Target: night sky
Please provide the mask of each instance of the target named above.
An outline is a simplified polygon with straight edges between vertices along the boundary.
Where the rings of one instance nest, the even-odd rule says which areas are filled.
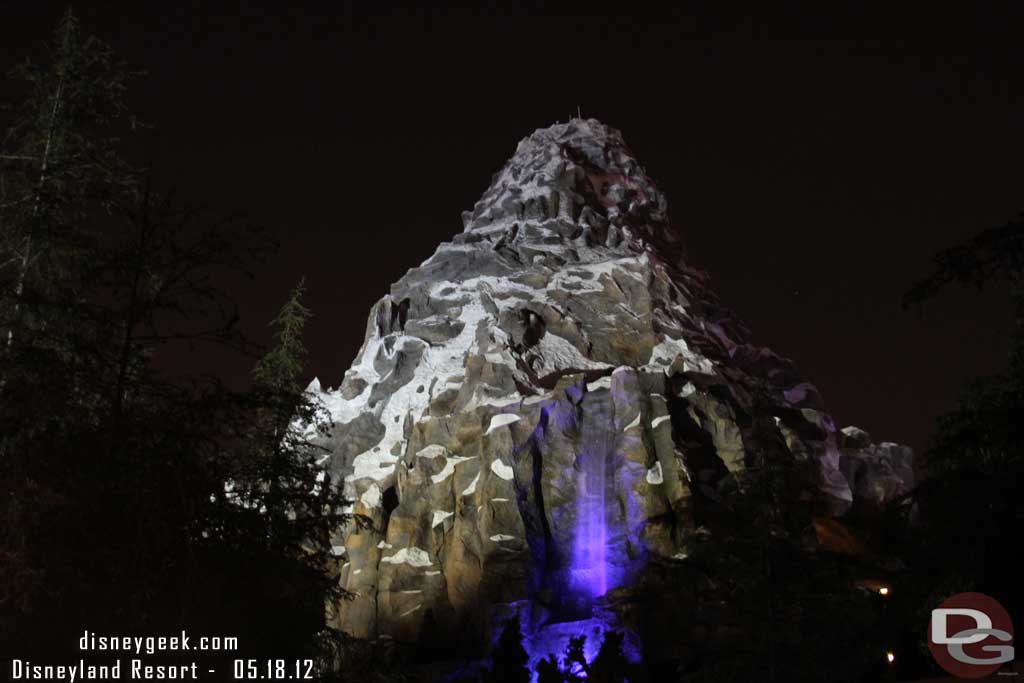
[[[1000,291],[951,291],[918,314],[900,307],[902,293],[928,272],[933,253],[1024,212],[1022,119],[1024,58],[1020,14],[886,17],[881,23],[855,13],[815,18],[794,10],[782,16],[715,15],[709,10],[652,11],[630,1],[618,13],[553,11],[536,2],[490,3],[478,10],[414,9],[386,3],[174,2],[91,2],[75,7],[86,28],[111,43],[124,59],[150,73],[130,97],[137,114],[156,125],[149,152],[164,181],[184,199],[227,211],[242,210],[279,236],[281,250],[240,293],[244,329],[267,342],[266,325],[299,277],[305,274],[315,318],[309,330],[310,373],[335,386],[359,349],[369,308],[405,270],[426,260],[438,243],[461,231],[460,212],[471,207],[524,135],[581,112],[620,129],[633,152],[668,196],[672,222],[688,246],[691,263],[711,272],[712,286],[752,329],[756,341],[794,359],[841,424],[858,424],[878,439],[925,446],[937,415],[949,408],[964,379],[996,369],[1004,362],[1009,309]],[[60,2],[0,0],[0,61],[5,68],[29,53],[36,55],[64,7]],[[246,375],[247,364],[196,351],[194,369],[216,368],[233,382]],[[881,26],[898,40],[849,40]],[[0,101],[14,92],[4,83]]]

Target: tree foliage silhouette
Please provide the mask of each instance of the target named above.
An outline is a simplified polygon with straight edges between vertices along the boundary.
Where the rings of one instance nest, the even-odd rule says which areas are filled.
[[[140,75],[117,61],[108,45],[94,37],[84,37],[75,14],[70,9],[62,17],[48,46],[49,64],[37,64],[27,59],[10,73],[27,88],[27,97],[17,106],[9,108],[12,121],[0,148],[0,265],[5,279],[10,279],[10,290],[4,300],[4,344],[10,346],[24,310],[23,300],[63,278],[95,237],[89,227],[89,215],[106,211],[137,183],[138,175],[122,155],[122,131],[134,132],[140,126],[126,104],[125,96],[129,83]]]
[[[528,683],[531,679],[530,671],[527,666],[529,657],[522,643],[522,638],[520,620],[518,615],[505,623],[491,658],[491,670],[486,679],[489,683]]]
[[[936,254],[934,271],[910,290],[904,298],[905,306],[931,304],[947,287],[958,285],[978,288],[1009,287],[1013,315],[1006,368],[990,376],[972,379],[961,391],[954,409],[939,418],[937,429],[924,458],[925,476],[912,497],[920,513],[918,523],[906,537],[895,540],[913,551],[910,558],[917,580],[903,603],[906,617],[922,634],[930,609],[953,593],[974,589],[994,596],[1013,614],[1024,608],[1024,599],[1015,567],[1015,542],[1024,519],[1019,486],[1024,477],[1024,342],[1024,221],[1018,220],[984,230],[965,243]],[[923,638],[917,637],[919,647],[923,647]]]
[[[231,293],[217,285],[230,273],[250,274],[273,247],[246,219],[181,206],[152,185],[151,176],[126,162],[122,149],[137,127],[124,102],[132,74],[99,40],[83,37],[74,15],[68,12],[57,27],[48,65],[27,63],[15,71],[29,85],[26,100],[14,111],[0,163],[0,449],[0,642],[24,658],[73,652],[83,629],[107,633],[164,634],[184,627],[192,633],[237,635],[242,649],[232,655],[325,656],[325,601],[344,597],[330,576],[332,532],[346,520],[340,491],[316,464],[325,415],[302,390],[302,328],[307,316],[298,287],[275,320],[277,343],[255,367],[253,390],[231,391],[212,378],[165,372],[166,359],[184,349],[211,344],[251,359],[257,350],[237,330],[238,313]]]
[[[624,683],[640,681],[640,668],[630,663],[624,652],[624,635],[617,632],[609,631],[604,634],[601,647],[591,663],[587,661],[585,653],[586,635],[580,635],[570,638],[560,662],[553,653],[538,662],[535,671],[538,677],[538,683],[581,683],[585,682],[614,683]]]

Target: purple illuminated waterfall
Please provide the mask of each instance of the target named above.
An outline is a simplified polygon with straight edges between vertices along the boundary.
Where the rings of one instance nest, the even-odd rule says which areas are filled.
[[[557,565],[551,586],[556,598],[538,610],[539,619],[524,618],[523,622],[537,625],[525,635],[524,644],[530,656],[530,668],[534,669],[541,658],[563,653],[571,638],[586,635],[584,653],[588,662],[593,661],[607,632],[616,631],[626,634],[626,656],[632,661],[640,661],[639,637],[622,623],[613,605],[602,599],[609,591],[628,583],[630,574],[637,567],[637,557],[630,553],[626,519],[638,517],[636,502],[630,494],[635,488],[635,478],[645,475],[647,469],[627,462],[626,453],[630,445],[615,428],[616,407],[610,392],[585,391],[578,388],[566,392],[575,405],[570,409],[544,412],[543,424],[559,431],[573,433],[579,445],[571,466],[557,469],[549,500],[553,534],[571,551]]]
[[[595,599],[608,591],[607,527],[605,497],[606,487],[605,462],[601,451],[591,451],[581,454],[578,475],[576,532],[571,573],[574,591],[584,596]]]
[[[577,605],[583,604],[593,605],[594,601],[622,583],[624,569],[629,561],[627,556],[622,501],[616,497],[615,481],[623,482],[622,457],[614,424],[615,408],[610,394],[588,392],[581,397],[584,409],[578,425],[581,449],[574,462],[575,492],[575,517],[572,532],[572,551],[569,575],[570,589]]]

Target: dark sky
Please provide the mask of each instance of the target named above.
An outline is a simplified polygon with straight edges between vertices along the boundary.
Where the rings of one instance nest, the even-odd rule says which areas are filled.
[[[919,314],[900,309],[901,294],[928,271],[932,253],[1024,211],[1021,12],[936,16],[812,16],[795,9],[777,16],[716,15],[699,4],[670,12],[627,1],[615,12],[567,13],[533,2],[482,5],[479,10],[415,9],[387,3],[174,2],[91,3],[76,8],[85,25],[148,75],[131,97],[138,114],[157,125],[152,152],[163,176],[187,199],[226,210],[242,210],[277,232],[281,251],[241,293],[245,328],[266,340],[266,323],[301,274],[308,278],[308,303],[317,316],[308,334],[313,373],[336,385],[358,350],[369,308],[406,269],[425,261],[437,244],[461,230],[460,211],[470,208],[524,135],[581,111],[622,130],[627,142],[669,198],[671,218],[690,249],[691,262],[711,272],[713,286],[750,326],[756,340],[793,359],[821,391],[840,424],[859,424],[880,440],[898,440],[919,449],[965,378],[997,368],[1004,359],[1008,309],[1001,293],[951,292]],[[39,47],[62,10],[61,2],[0,0],[0,62],[10,64]],[[848,39],[883,26],[898,40]],[[228,364],[222,371],[239,377],[247,368]],[[196,368],[209,365],[209,356],[196,356]]]

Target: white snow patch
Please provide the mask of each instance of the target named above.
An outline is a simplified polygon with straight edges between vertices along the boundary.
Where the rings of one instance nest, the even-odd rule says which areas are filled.
[[[684,371],[693,372],[714,375],[714,367],[711,361],[690,349],[685,340],[666,337],[652,349],[651,357],[648,363],[649,366],[670,366],[678,356],[682,356],[684,360]]]
[[[521,419],[518,415],[512,414],[499,414],[492,417],[488,427],[484,435],[488,435],[500,427],[517,422]]]
[[[398,550],[394,555],[381,558],[381,563],[396,564],[408,564],[415,567],[422,567],[431,566],[432,563],[427,552],[417,547],[411,547]]]
[[[587,384],[588,393],[594,391],[601,389],[610,389],[611,385],[611,376],[604,376],[593,382]]]
[[[661,416],[652,420],[651,425],[651,429],[655,429],[662,423],[670,419],[670,415],[664,415],[666,416]]]
[[[432,459],[446,454],[448,450],[444,447],[436,444],[431,444],[418,451],[416,455],[423,458]]]
[[[549,331],[544,335],[533,349],[540,355],[541,362],[536,370],[539,375],[544,375],[563,370],[572,369],[606,369],[613,368],[610,364],[594,361],[586,357],[569,341]]]
[[[680,552],[674,555],[673,555],[672,559],[679,560],[683,560],[688,558],[688,554],[684,552]]]
[[[467,457],[450,455],[446,459],[445,467],[438,473],[431,476],[431,480],[435,485],[451,477],[455,470],[455,466],[460,463],[471,459],[476,456]]]
[[[640,423],[641,416],[639,412],[635,419],[628,425],[624,429],[624,431],[628,430],[639,425]]]
[[[372,509],[377,508],[381,506],[382,496],[382,492],[375,482],[360,496],[360,501],[365,508]]]
[[[392,545],[382,540],[378,543],[377,548],[380,549],[389,549],[393,547]]]
[[[507,502],[510,500],[507,498],[500,497],[496,497],[491,499],[492,502]]]
[[[363,415],[373,416],[385,428],[382,439],[354,458],[352,472],[345,477],[346,488],[358,479],[370,479],[379,483],[393,475],[406,443],[404,428],[407,418],[421,419],[437,392],[460,388],[464,374],[468,354],[484,354],[491,363],[507,365],[515,375],[519,371],[507,346],[483,341],[477,331],[493,317],[482,302],[485,293],[501,311],[515,310],[530,302],[559,306],[561,295],[570,289],[577,293],[603,292],[613,273],[641,279],[635,272],[649,265],[646,254],[608,260],[605,253],[582,249],[580,255],[595,262],[577,264],[570,268],[551,271],[551,280],[541,289],[505,276],[480,276],[461,281],[435,283],[425,295],[448,308],[436,317],[438,322],[447,321],[461,326],[459,334],[443,343],[432,345],[419,338],[399,332],[381,335],[373,325],[346,377],[346,387],[357,381],[365,385],[358,395],[345,399],[340,389],[329,389],[315,379],[306,390],[323,404],[336,425],[345,425]],[[535,350],[542,358],[541,373],[564,369],[591,369],[612,367],[586,358],[571,342],[548,332]],[[381,397],[378,386],[394,372],[400,354],[419,357],[408,382]],[[480,405],[506,406],[521,400],[518,396],[491,397],[484,395],[471,398]],[[425,264],[444,252],[475,252],[479,246],[444,243]],[[477,233],[501,232],[519,221],[512,215],[495,225],[481,226]],[[511,479],[511,468],[500,462],[491,469],[509,473],[501,478]],[[551,399],[549,395],[528,397],[523,405]],[[417,391],[436,380],[433,391]],[[437,458],[439,447],[422,455]],[[537,189],[541,196],[547,196],[549,189]],[[370,396],[378,397],[371,407]],[[444,469],[451,469],[451,458]]]
[[[431,571],[426,571],[425,574],[427,576],[432,576],[439,575],[442,573],[441,572],[437,570],[433,570]]]
[[[420,609],[422,605],[416,605],[416,606],[409,610],[399,615],[400,618],[408,616]]]
[[[438,510],[433,510],[433,517],[431,526],[432,528],[436,527],[449,517],[453,516],[453,512],[450,512]]]
[[[662,484],[664,480],[663,477],[662,466],[660,462],[656,462],[654,466],[647,471],[646,480],[648,484],[657,485]]]
[[[514,479],[514,470],[499,459],[497,457],[491,464],[491,470],[499,477],[507,481],[510,481]]]
[[[353,473],[347,476],[345,480],[352,481],[367,478],[379,481],[385,479],[394,472],[394,464],[399,458],[383,451],[379,453],[380,448],[376,447],[371,450],[357,456],[353,462]]]
[[[374,330],[365,342],[346,377],[363,380],[367,384],[358,396],[347,400],[337,391],[318,395],[330,412],[332,421],[338,424],[346,424],[362,414],[372,414],[385,428],[385,434],[379,443],[355,457],[351,474],[346,477],[346,482],[368,477],[379,482],[393,474],[398,457],[391,454],[393,450],[399,451],[404,443],[404,418],[410,414],[414,420],[423,416],[432,398],[431,393],[416,391],[419,387],[429,385],[433,379],[463,376],[466,354],[478,348],[476,336],[478,324],[490,317],[480,301],[480,293],[471,281],[456,284],[443,282],[432,287],[429,296],[454,303],[457,316],[449,313],[446,319],[463,323],[459,335],[444,344],[433,346],[419,338],[397,333],[381,336]],[[369,400],[373,390],[394,368],[399,353],[419,353],[419,358],[410,380],[370,407]],[[376,367],[390,367],[383,378]],[[440,294],[447,288],[454,289],[452,293]],[[508,278],[490,278],[497,281]]]
[[[494,542],[500,542],[514,540],[515,538],[514,536],[503,534],[496,534],[491,536],[490,535],[490,540]]]
[[[504,397],[496,398],[485,397],[479,400],[474,400],[467,404],[465,410],[469,410],[478,406],[489,406],[497,408],[502,408],[520,403],[521,398],[517,395],[511,394]]]
[[[476,476],[472,481],[462,493],[461,495],[465,496],[474,494],[480,478],[480,473],[478,472]]]
[[[347,548],[343,545],[332,545],[332,554],[335,556],[340,556],[344,554]]]

